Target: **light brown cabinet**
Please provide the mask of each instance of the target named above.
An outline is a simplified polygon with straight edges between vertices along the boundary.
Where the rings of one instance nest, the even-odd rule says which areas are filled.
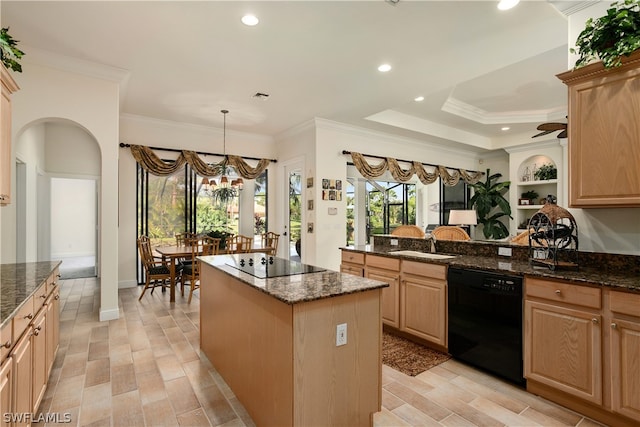
[[[602,365],[601,316],[599,312],[600,290],[556,282],[527,278],[525,286],[525,354],[524,373],[526,380],[533,380],[596,404],[602,404]],[[584,290],[592,291],[593,295],[582,295]],[[591,296],[598,307],[593,307]]]
[[[383,323],[396,328],[400,328],[400,307],[399,302],[400,284],[400,259],[370,255],[367,254],[366,257],[364,273],[365,277],[387,283],[390,286],[382,289],[381,314]]]
[[[401,268],[400,297],[400,329],[411,334],[443,347],[447,348],[447,307],[446,266],[403,260]]]
[[[605,70],[601,63],[594,64],[575,70],[557,75],[568,87],[569,196],[569,206],[577,208],[602,207],[640,207],[640,175],[637,168],[640,163],[640,72],[640,50],[628,58],[624,58],[622,67]]]
[[[525,328],[524,332],[525,358],[524,368],[528,390],[610,425],[622,426],[635,425],[640,417],[640,316],[640,295],[537,278],[525,277]]]
[[[609,300],[607,322],[611,332],[610,339],[611,393],[611,407],[613,411],[633,419],[640,420],[640,295],[612,291],[608,294]]]
[[[6,68],[0,63],[0,80],[1,84],[0,115],[0,205],[9,204],[11,200],[11,172],[12,168],[11,143],[11,112],[12,108],[11,103],[11,94],[18,90],[18,86],[10,75]]]
[[[30,419],[27,415],[20,418],[21,414],[35,414],[44,396],[48,380],[58,347],[59,337],[59,297],[58,272],[56,268],[51,274],[23,304],[0,332],[2,344],[2,358],[0,358],[2,377],[0,377],[1,395],[3,412],[15,414],[13,423],[5,423],[4,416],[1,425],[30,425]]]
[[[5,427],[11,425],[4,415],[4,408],[12,408],[13,388],[13,364],[11,358],[8,358],[1,363],[0,364],[0,407],[3,408],[0,415],[0,426]]]
[[[340,273],[346,273],[358,276],[363,277],[364,273],[365,254],[356,252],[342,250],[341,255],[341,260]]]
[[[30,326],[18,341],[11,354],[11,358],[13,363],[13,387],[12,396],[13,404],[12,409],[13,414],[20,414],[31,413],[32,409],[31,384],[33,362],[31,332],[32,330]],[[23,425],[30,425],[24,421],[23,423],[15,423],[16,426]]]

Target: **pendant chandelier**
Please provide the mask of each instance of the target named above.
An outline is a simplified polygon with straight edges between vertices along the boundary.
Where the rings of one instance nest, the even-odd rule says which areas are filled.
[[[223,115],[223,159],[220,165],[222,175],[220,179],[220,186],[224,188],[225,187],[231,187],[240,190],[242,190],[244,183],[241,177],[234,179],[233,178],[230,184],[227,175],[227,169],[228,159],[226,155],[226,116],[229,112],[228,110],[224,109],[220,111]],[[214,179],[209,180],[206,176],[202,180],[202,184],[205,188],[214,187],[218,185]]]

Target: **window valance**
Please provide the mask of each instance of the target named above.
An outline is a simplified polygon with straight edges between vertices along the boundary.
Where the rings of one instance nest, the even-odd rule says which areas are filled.
[[[364,157],[379,157],[377,156],[370,156],[355,152],[342,152],[345,154],[350,154],[356,168],[365,178],[372,179],[380,176],[388,170],[394,178],[400,182],[408,182],[415,173],[422,183],[426,185],[434,182],[440,177],[445,185],[450,186],[456,186],[461,179],[468,184],[476,184],[484,174],[484,172],[469,172],[463,169],[454,169],[439,165],[432,165],[434,171],[430,172],[425,169],[424,164],[416,161],[405,161],[387,157],[382,159],[380,163],[373,165],[366,161]],[[409,169],[403,169],[399,164],[399,162],[410,163]]]
[[[270,163],[270,159],[259,159],[258,164],[254,167],[248,164],[242,157],[231,155],[224,155],[222,160],[217,163],[208,163],[202,160],[196,151],[184,150],[180,151],[176,160],[168,162],[164,161],[157,156],[150,147],[130,144],[131,152],[134,158],[144,170],[154,175],[163,176],[171,175],[182,168],[187,162],[200,176],[207,177],[213,177],[221,175],[225,173],[227,167],[232,167],[237,171],[238,175],[245,179],[254,179],[264,172]]]

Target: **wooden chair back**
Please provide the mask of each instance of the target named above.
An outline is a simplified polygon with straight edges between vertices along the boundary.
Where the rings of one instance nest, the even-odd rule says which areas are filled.
[[[183,233],[177,233],[175,234],[176,244],[177,246],[181,246],[185,245],[185,241],[188,239],[192,239],[197,237],[195,233],[187,232]]]
[[[459,227],[455,226],[440,226],[435,228],[431,234],[436,240],[447,240],[462,241],[466,241],[470,240],[470,236],[466,232],[465,230]]]
[[[278,243],[280,235],[273,232],[269,232],[262,234],[262,242],[261,242],[263,249],[268,247],[272,249],[266,252],[270,255],[276,255],[277,251]]]
[[[253,238],[251,237],[240,235],[235,235],[228,238],[226,244],[226,253],[247,253],[251,250],[253,242]]]
[[[425,238],[425,232],[419,227],[415,225],[400,225],[394,229],[391,233],[392,235],[404,237],[410,237]]]

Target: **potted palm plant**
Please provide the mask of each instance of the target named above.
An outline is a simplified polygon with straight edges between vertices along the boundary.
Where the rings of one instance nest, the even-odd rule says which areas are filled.
[[[590,18],[586,21],[584,30],[579,34],[574,47],[570,49],[571,53],[580,55],[574,68],[581,67],[598,60],[602,61],[605,68],[613,68],[621,65],[621,60],[623,56],[627,57],[640,48],[640,0],[625,0],[612,3],[605,16],[596,19]]]
[[[505,224],[500,219],[506,216],[511,218],[511,210],[509,202],[505,199],[504,195],[510,186],[510,181],[497,182],[503,175],[499,173],[491,175],[489,169],[486,170],[486,182],[479,182],[470,186],[474,189],[474,194],[470,200],[471,207],[474,207],[477,213],[478,223],[483,225],[482,230],[486,239],[503,239],[509,235],[509,231]]]
[[[23,72],[20,63],[18,62],[24,54],[17,46],[18,41],[14,39],[9,33],[9,27],[0,29],[0,59],[6,68],[18,72]]]

